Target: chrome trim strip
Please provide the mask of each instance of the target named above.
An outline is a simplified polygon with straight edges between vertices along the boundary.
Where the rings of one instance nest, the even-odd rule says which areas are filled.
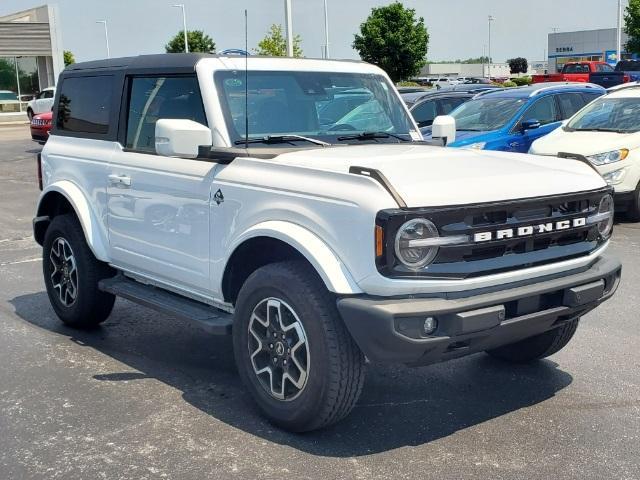
[[[454,235],[456,236],[441,237],[437,237],[422,239],[410,240],[407,245],[411,248],[416,247],[435,247],[453,245],[464,244],[470,242],[471,237],[467,235]]]

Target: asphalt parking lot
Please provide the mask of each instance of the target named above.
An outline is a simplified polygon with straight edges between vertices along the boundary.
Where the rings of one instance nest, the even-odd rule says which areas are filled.
[[[210,337],[191,325],[118,299],[112,317],[98,329],[87,333],[66,328],[53,315],[43,288],[39,248],[31,237],[31,222],[37,198],[35,159],[39,146],[29,140],[27,126],[3,126],[0,135],[0,479],[72,479],[105,478],[256,479],[415,479],[640,479],[640,294],[640,224],[618,223],[611,248],[623,261],[623,282],[615,298],[584,318],[574,340],[561,352],[535,365],[511,367],[481,355],[419,369],[370,365],[364,391],[353,413],[345,422],[321,432],[296,436],[274,429],[259,416],[236,376],[230,338]]]

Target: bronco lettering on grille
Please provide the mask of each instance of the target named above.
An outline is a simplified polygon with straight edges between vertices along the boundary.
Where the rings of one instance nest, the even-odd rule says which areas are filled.
[[[549,233],[556,231],[567,230],[586,226],[588,220],[584,217],[568,220],[564,220],[520,227],[517,228],[503,229],[495,231],[479,232],[474,234],[474,242],[485,242],[493,240],[501,240],[514,238],[531,236],[535,234]]]

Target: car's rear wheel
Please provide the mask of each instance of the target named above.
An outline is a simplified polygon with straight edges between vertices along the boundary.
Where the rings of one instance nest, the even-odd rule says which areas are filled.
[[[572,338],[576,331],[579,323],[579,317],[566,323],[556,328],[535,336],[522,340],[518,342],[487,351],[487,353],[493,357],[506,361],[514,363],[527,363],[545,358],[559,351],[567,345]]]
[[[274,424],[292,431],[308,431],[324,427],[342,419],[351,411],[360,394],[364,378],[364,358],[343,324],[335,305],[335,299],[326,289],[316,274],[305,263],[293,261],[267,265],[257,270],[247,279],[238,296],[233,330],[235,358],[241,378],[252,394],[259,408]]]
[[[75,215],[67,214],[55,217],[47,228],[43,244],[43,271],[45,284],[50,302],[57,316],[67,325],[79,328],[93,327],[107,319],[114,305],[115,297],[98,289],[98,282],[113,275],[113,270],[106,264],[97,260],[86,243],[83,231]]]

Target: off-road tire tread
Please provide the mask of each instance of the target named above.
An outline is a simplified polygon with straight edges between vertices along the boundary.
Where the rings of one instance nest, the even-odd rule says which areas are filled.
[[[640,183],[636,188],[633,199],[631,203],[627,212],[627,220],[634,222],[640,222]]]
[[[291,279],[291,283],[304,292],[306,300],[318,314],[325,332],[329,358],[322,361],[330,368],[329,375],[330,380],[326,399],[318,415],[310,423],[289,429],[301,432],[315,430],[328,426],[339,421],[348,415],[356,404],[363,387],[365,375],[365,366],[364,357],[343,323],[337,309],[335,296],[327,290],[321,280],[311,268],[302,261],[287,261],[279,263],[270,264],[260,269],[268,269],[270,275],[282,275]]]
[[[45,234],[44,245],[48,245],[56,230],[63,232],[66,239],[73,242],[72,248],[78,264],[84,266],[84,272],[80,272],[83,277],[79,291],[79,311],[75,318],[66,317],[52,301],[52,306],[60,318],[66,325],[76,328],[93,328],[106,320],[112,311],[116,297],[98,289],[98,281],[114,276],[114,270],[105,263],[96,259],[86,242],[83,230],[75,214],[65,214],[54,217]],[[49,261],[47,257],[47,249],[43,249],[43,263]],[[43,279],[49,285],[49,278]]]

